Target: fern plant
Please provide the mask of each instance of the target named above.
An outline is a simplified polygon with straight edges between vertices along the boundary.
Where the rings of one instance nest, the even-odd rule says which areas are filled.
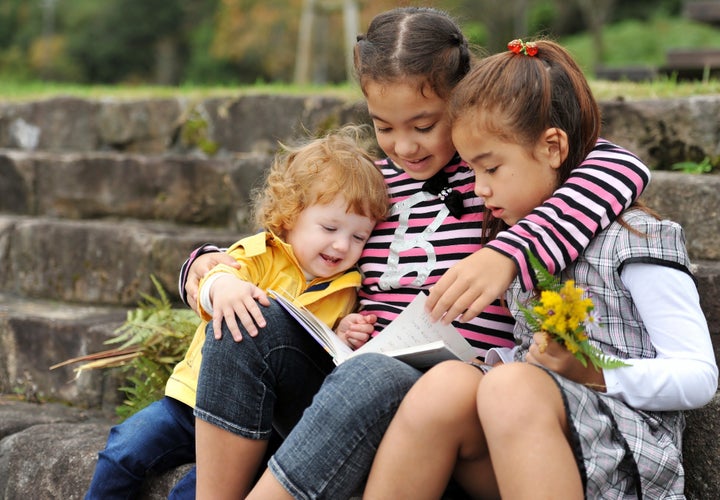
[[[586,367],[589,362],[597,370],[629,366],[623,361],[606,355],[598,348],[589,342],[589,337],[599,328],[599,320],[594,313],[593,300],[586,296],[584,290],[576,286],[574,280],[562,281],[548,271],[533,254],[528,251],[528,256],[538,282],[539,297],[532,298],[527,305],[520,308],[532,332],[544,332],[548,340],[554,340],[563,345]],[[544,347],[540,347],[542,353]]]
[[[157,279],[150,276],[159,297],[143,294],[137,308],[128,312],[125,322],[114,332],[116,336],[107,340],[105,344],[118,346],[112,349],[72,359],[56,365],[51,368],[82,362],[75,370],[78,375],[84,370],[117,368],[122,369],[124,384],[120,389],[125,393],[126,399],[116,409],[117,414],[124,419],[130,416],[163,396],[166,382],[175,365],[182,360],[199,323],[198,317],[190,309],[174,309],[168,296]]]

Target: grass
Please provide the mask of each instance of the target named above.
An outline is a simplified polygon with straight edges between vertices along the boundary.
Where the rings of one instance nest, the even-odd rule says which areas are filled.
[[[601,101],[623,99],[628,100],[651,99],[662,99],[681,98],[702,95],[715,95],[720,94],[720,80],[712,79],[707,82],[695,81],[685,81],[677,82],[670,78],[661,78],[654,81],[641,83],[604,81],[589,79],[595,98]]]
[[[187,85],[175,86],[131,85],[86,85],[36,81],[32,82],[19,82],[0,79],[0,102],[20,102],[64,96],[91,99],[111,99],[130,100],[152,98],[172,98],[181,97],[189,99],[201,99],[215,97],[228,97],[268,93],[270,94],[299,95],[307,94],[314,95],[334,95],[342,97],[361,99],[360,90],[351,85],[299,86],[288,84],[267,84],[261,83],[245,86],[207,86]]]
[[[362,96],[358,88],[350,85],[334,86],[306,86],[258,84],[251,86],[185,86],[173,87],[149,86],[90,86],[42,82],[22,83],[4,81],[0,80],[0,102],[22,102],[66,96],[88,99],[109,99],[130,100],[154,98],[171,98],[202,99],[216,97],[232,97],[257,94],[328,95],[360,100]],[[597,100],[611,100],[664,99],[704,95],[720,94],[720,80],[712,79],[707,82],[677,82],[670,78],[661,78],[654,81],[639,83],[602,81],[590,77],[590,83]]]

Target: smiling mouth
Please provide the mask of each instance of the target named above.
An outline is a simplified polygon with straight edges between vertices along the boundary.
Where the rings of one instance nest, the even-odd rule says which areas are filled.
[[[424,157],[419,159],[410,160],[412,159],[402,159],[401,161],[405,163],[412,164],[418,164],[424,162],[428,160],[429,156]]]
[[[323,254],[321,254],[322,259],[328,262],[328,263],[335,264],[341,261],[342,260],[341,258],[333,257]]]

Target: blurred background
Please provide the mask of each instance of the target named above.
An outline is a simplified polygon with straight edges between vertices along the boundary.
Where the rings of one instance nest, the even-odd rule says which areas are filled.
[[[454,0],[416,2],[379,0],[0,0],[0,81],[21,83],[38,81],[89,84],[158,85],[229,85],[267,83],[341,84],[348,80],[347,47],[377,13],[401,5],[425,5],[444,9],[458,19],[471,42],[490,52],[500,51],[511,38],[541,35],[556,39],[568,47],[591,77],[600,68],[627,67],[659,67],[665,64],[668,50],[683,48],[720,48],[720,28],[712,22],[694,19],[687,15],[687,1],[675,0]]]

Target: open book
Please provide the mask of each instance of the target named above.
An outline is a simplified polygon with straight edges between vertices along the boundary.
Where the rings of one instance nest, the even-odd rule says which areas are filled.
[[[396,319],[359,349],[353,350],[347,345],[328,327],[305,308],[299,307],[276,291],[268,290],[269,295],[288,311],[330,354],[337,365],[353,356],[363,353],[372,352],[382,353],[401,360],[418,368],[427,368],[441,361],[455,359],[469,361],[477,357],[474,349],[454,326],[431,321],[424,307],[427,296],[421,292]]]

